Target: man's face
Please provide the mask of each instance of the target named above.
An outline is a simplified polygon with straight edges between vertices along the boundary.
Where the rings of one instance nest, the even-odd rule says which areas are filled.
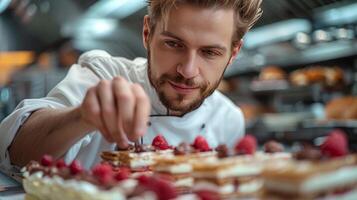
[[[232,39],[234,28],[234,15],[233,10],[225,9],[210,9],[200,8],[184,5],[180,5],[177,9],[173,8],[165,21],[163,20],[157,23],[155,31],[145,34],[145,26],[148,33],[148,19],[145,20],[144,29],[144,38],[148,52],[148,72],[151,83],[156,90],[163,104],[170,110],[171,114],[181,115],[191,111],[201,105],[204,99],[211,94],[217,88],[225,70],[239,51],[240,45],[232,50]]]

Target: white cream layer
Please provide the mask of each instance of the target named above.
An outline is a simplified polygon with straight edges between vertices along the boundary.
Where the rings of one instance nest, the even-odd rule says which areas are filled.
[[[209,190],[218,192],[220,194],[230,194],[234,192],[235,192],[235,188],[234,184],[230,183],[229,183],[222,185],[218,185],[211,182],[202,181],[198,181],[200,182],[195,183],[193,187],[194,192],[195,191],[202,190]]]
[[[175,187],[192,187],[194,183],[194,179],[192,177],[189,177],[185,178],[179,179],[173,183]]]
[[[327,173],[316,175],[306,179],[300,184],[282,180],[270,180],[272,179],[265,180],[264,185],[267,189],[275,191],[281,191],[285,193],[312,193],[322,191],[330,190],[334,188],[337,188],[341,186],[346,186],[351,185],[357,183],[357,167],[346,167]]]
[[[262,170],[262,167],[259,165],[254,165],[240,164],[231,167],[222,169],[215,172],[200,172],[198,171],[193,173],[193,176],[196,178],[214,178],[221,179],[235,177],[252,176],[260,174]]]
[[[240,193],[253,193],[258,191],[262,188],[263,184],[263,181],[258,179],[259,180],[248,181],[250,182],[244,183],[239,184],[238,191]]]
[[[155,167],[155,171],[160,172],[165,172],[173,174],[179,174],[188,173],[192,172],[192,165],[188,163],[181,163],[179,164],[163,166],[157,166]]]
[[[101,190],[96,186],[88,182],[83,181],[71,180],[64,180],[60,177],[56,176],[52,177],[44,177],[42,172],[36,172],[23,180],[24,190],[25,188],[26,193],[30,194],[39,198],[39,199],[60,200],[66,199],[67,200],[76,200],[80,199],[93,200],[112,200],[110,199],[124,200],[125,198],[123,190],[119,187],[115,187],[110,190]]]

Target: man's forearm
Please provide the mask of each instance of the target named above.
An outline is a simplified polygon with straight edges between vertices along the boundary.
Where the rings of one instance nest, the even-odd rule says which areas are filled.
[[[50,109],[45,108],[37,111],[33,113],[20,129],[9,149],[10,157],[13,164],[20,166],[24,166],[31,160],[39,160],[43,154],[49,154],[57,158],[63,156],[71,146],[88,133],[94,129],[94,128],[83,122],[80,118],[80,113],[77,108],[65,109],[64,110]]]

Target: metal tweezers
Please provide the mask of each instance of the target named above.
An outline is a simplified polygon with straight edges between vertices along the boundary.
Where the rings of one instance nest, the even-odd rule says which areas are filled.
[[[143,143],[143,136],[141,136],[138,140],[133,143],[136,145],[143,145],[144,141]],[[162,115],[154,114],[149,116],[150,118],[157,117],[166,117],[169,115]]]

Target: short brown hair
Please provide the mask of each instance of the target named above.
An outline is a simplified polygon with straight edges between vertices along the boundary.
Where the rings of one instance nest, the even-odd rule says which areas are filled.
[[[179,4],[185,4],[207,8],[219,8],[234,9],[236,18],[235,19],[236,29],[235,33],[232,38],[234,43],[242,39],[244,35],[256,22],[262,15],[262,11],[260,7],[262,0],[147,0],[148,4],[148,12],[150,19],[150,29],[155,30],[157,22],[167,15],[173,7]]]

